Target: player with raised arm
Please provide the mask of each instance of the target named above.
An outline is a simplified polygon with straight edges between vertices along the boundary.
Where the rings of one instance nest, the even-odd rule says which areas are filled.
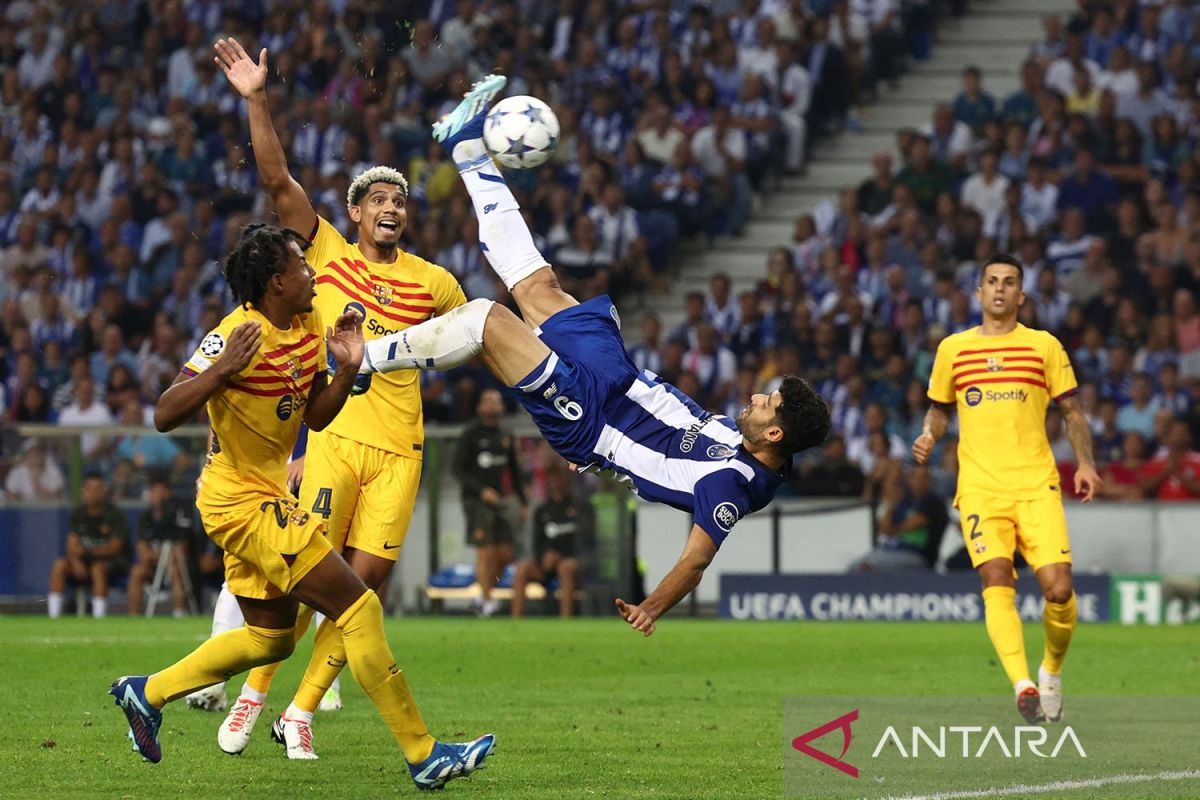
[[[480,238],[487,259],[511,292],[525,320],[490,300],[476,299],[442,317],[368,343],[363,374],[416,369],[445,369],[481,354],[490,370],[516,393],[551,446],[568,461],[583,468],[610,471],[631,484],[643,499],[664,503],[693,514],[693,525],[681,558],[647,599],[638,605],[615,601],[623,617],[636,629],[650,636],[658,618],[693,590],[738,519],[765,506],[789,475],[792,454],[823,442],[831,424],[826,406],[801,377],[786,376],[777,392],[755,395],[736,420],[704,411],[690,397],[631,364],[621,339],[617,311],[605,295],[581,304],[561,289],[546,261],[537,250],[514,197],[484,148],[481,136],[489,103],[506,83],[502,76],[489,76],[475,86],[458,107],[434,127],[434,135],[450,153],[469,192],[480,224]]]
[[[1024,302],[1022,265],[1009,255],[997,255],[984,264],[976,293],[984,311],[981,325],[945,338],[937,349],[928,392],[931,402],[922,433],[911,446],[917,463],[926,463],[937,441],[945,434],[956,405],[959,416],[959,472],[955,504],[961,515],[963,536],[974,567],[981,577],[987,631],[1016,694],[1017,710],[1030,722],[1062,720],[1062,665],[1076,624],[1077,612],[1071,572],[1071,555],[1058,471],[1046,436],[1045,415],[1052,399],[1062,412],[1079,466],[1075,476],[1075,490],[1089,503],[1100,483],[1094,464],[1090,426],[1076,400],[1077,382],[1063,345],[1049,332],[1027,328],[1016,321],[1019,307]],[[1044,595],[1045,648],[1036,686],[1031,679],[1015,597],[1013,555],[1018,548],[1034,571]]]
[[[352,309],[362,317],[365,340],[400,331],[466,303],[461,287],[449,272],[400,249],[397,243],[407,224],[407,181],[399,171],[386,166],[375,166],[352,179],[347,199],[348,215],[358,228],[358,242],[352,245],[316,213],[305,191],[289,174],[285,155],[273,126],[265,90],[268,71],[265,47],[256,64],[233,38],[216,41],[214,58],[235,90],[246,99],[253,150],[262,182],[271,196],[282,225],[304,233],[308,242],[305,255],[317,277],[317,308],[327,319]],[[398,373],[377,379],[369,392],[352,398],[326,430],[310,434],[298,497],[301,509],[325,519],[331,544],[370,588],[378,590],[389,576],[400,553],[413,511],[422,467],[423,419],[419,384],[414,374]],[[315,759],[311,727],[313,713],[347,661],[336,626],[328,618],[317,629],[312,656],[293,700],[272,726],[272,734],[292,759]],[[229,754],[245,750],[278,664],[252,670],[217,734],[219,747]],[[310,622],[311,610],[303,609],[298,627],[301,635]]]
[[[241,607],[246,624],[211,638],[176,664],[149,676],[121,677],[110,690],[126,714],[136,750],[153,763],[162,759],[158,736],[164,704],[250,668],[283,660],[293,651],[299,602],[323,613],[339,630],[352,672],[402,748],[413,779],[419,788],[434,789],[481,766],[495,744],[490,734],[465,744],[443,744],[430,736],[383,633],[383,608],[377,596],[331,547],[323,518],[295,504],[286,488],[287,460],[302,420],[314,432],[323,430],[333,421],[351,393],[364,349],[360,317],[352,311],[338,316],[334,329],[322,330],[320,314],[313,309],[315,278],[300,249],[304,239],[294,231],[255,224],[246,228],[224,271],[238,306],[204,339],[155,408],[155,425],[161,432],[174,429],[206,406],[214,434],[197,501],[205,531],[225,553],[226,583]],[[338,373],[327,379],[326,353]]]

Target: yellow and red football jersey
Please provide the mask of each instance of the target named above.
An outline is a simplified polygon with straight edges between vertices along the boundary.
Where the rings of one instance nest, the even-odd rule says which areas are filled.
[[[982,336],[978,327],[949,336],[938,347],[928,392],[930,399],[942,403],[957,403],[960,435],[958,447],[959,462],[958,495],[1002,495],[1015,499],[1035,499],[1058,487],[1059,477],[1045,429],[1045,415],[1049,402],[1074,393],[1078,386],[1069,359],[1060,342],[1048,332],[1030,329],[1019,323],[1014,331],[1000,336]]]
[[[227,511],[231,506],[260,501],[262,496],[287,497],[286,466],[295,443],[315,376],[326,372],[326,351],[321,316],[316,312],[296,316],[287,330],[275,328],[262,314],[247,304],[228,314],[215,329],[207,334],[181,371],[193,377],[210,368],[222,355],[233,330],[245,321],[259,322],[263,339],[251,362],[206,403],[214,436],[196,504],[202,510]]]
[[[342,313],[355,309],[363,318],[363,335],[367,341],[386,336],[445,313],[466,302],[463,292],[453,274],[412,254],[399,251],[395,263],[383,264],[367,261],[358,246],[350,243],[326,220],[320,217],[305,256],[317,275],[316,308],[330,325]],[[326,432],[411,458],[420,458],[423,447],[423,416],[418,372],[413,370],[375,374],[369,392],[350,398],[339,415],[318,437]]]

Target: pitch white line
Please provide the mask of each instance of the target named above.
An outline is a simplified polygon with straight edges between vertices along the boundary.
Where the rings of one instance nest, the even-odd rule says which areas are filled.
[[[960,791],[920,795],[891,796],[884,800],[966,800],[972,798],[986,798],[1016,795],[1022,796],[1057,791],[1103,787],[1107,785],[1145,783],[1149,782],[1200,779],[1200,770],[1189,770],[1185,771],[1169,771],[1150,774],[1123,774],[1093,779],[1066,781],[1059,781],[1043,784],[1021,785],[983,790]]]
[[[32,637],[21,641],[26,644],[54,646],[67,645],[115,644],[204,641],[209,636],[198,633],[197,634],[166,636],[154,636],[148,635],[126,636],[113,635],[107,636],[54,636]]]

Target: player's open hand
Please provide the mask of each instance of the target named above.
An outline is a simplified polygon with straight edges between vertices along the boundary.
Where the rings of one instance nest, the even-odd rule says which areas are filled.
[[[914,442],[912,446],[912,452],[917,464],[925,464],[930,456],[936,443],[933,436],[928,433],[923,433]]]
[[[252,321],[246,321],[239,325],[230,333],[223,352],[214,365],[222,376],[229,378],[239,373],[248,366],[261,345],[262,339],[260,322]]]
[[[339,370],[357,371],[363,359],[365,345],[362,333],[362,319],[356,312],[347,312],[338,317],[332,329],[326,328],[327,347]]]
[[[267,48],[262,48],[257,65],[250,57],[236,39],[230,37],[225,39],[219,39],[214,45],[215,54],[214,61],[222,69],[233,88],[243,97],[248,98],[256,92],[264,89],[268,72],[267,63]]]
[[[1077,470],[1074,477],[1074,487],[1076,495],[1082,495],[1081,501],[1086,503],[1092,500],[1102,481],[1094,467],[1089,465],[1081,465]]]
[[[615,603],[620,614],[634,629],[640,631],[647,637],[655,631],[655,622],[652,616],[638,605],[629,604],[617,597]]]

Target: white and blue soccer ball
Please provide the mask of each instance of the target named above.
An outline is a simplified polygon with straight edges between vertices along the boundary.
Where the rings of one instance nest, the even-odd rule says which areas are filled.
[[[560,130],[559,123],[553,111],[545,102],[530,96],[514,96],[502,100],[493,107],[485,119],[483,139],[486,147],[492,157],[504,167],[519,169],[536,167],[547,161],[557,145]]]

